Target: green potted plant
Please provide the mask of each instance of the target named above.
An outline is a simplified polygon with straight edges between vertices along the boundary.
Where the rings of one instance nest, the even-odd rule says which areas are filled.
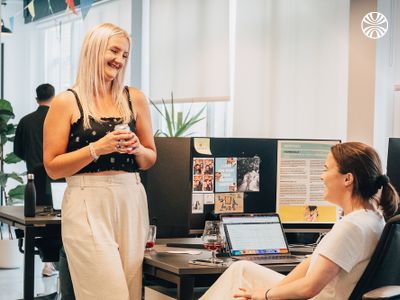
[[[177,112],[174,105],[173,93],[171,91],[171,103],[166,103],[164,99],[161,99],[163,107],[160,109],[155,102],[150,99],[149,100],[152,105],[166,122],[168,131],[166,132],[159,129],[156,132],[154,136],[175,137],[179,137],[190,136],[193,132],[187,133],[187,132],[193,125],[203,120],[206,117],[202,117],[202,114],[206,108],[206,104],[196,115],[190,116],[191,106],[184,117],[182,111]],[[170,106],[170,109],[167,107]]]
[[[15,124],[11,123],[11,119],[15,118],[11,103],[4,99],[0,99],[0,205],[14,205],[23,202],[25,185],[22,176],[26,173],[9,172],[5,172],[5,165],[18,163],[22,160],[12,152],[5,154],[6,150],[5,147],[8,142],[13,142],[16,128]],[[22,261],[21,256],[17,250],[17,239],[14,239],[10,225],[0,224],[0,268],[10,268],[19,267]],[[10,178],[11,179],[18,182],[17,186],[7,190],[7,184]],[[3,225],[7,227],[5,234],[3,230]]]

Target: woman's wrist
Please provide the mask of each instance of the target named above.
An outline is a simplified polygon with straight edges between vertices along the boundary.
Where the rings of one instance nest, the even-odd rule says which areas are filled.
[[[94,161],[97,161],[99,159],[100,155],[97,154],[94,148],[94,143],[89,143],[89,148],[90,154]]]
[[[267,288],[267,291],[265,293],[265,300],[269,300],[268,295],[271,289],[270,287],[268,290]]]

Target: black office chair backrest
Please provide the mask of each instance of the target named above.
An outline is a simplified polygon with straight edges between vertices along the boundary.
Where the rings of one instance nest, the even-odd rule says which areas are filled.
[[[384,229],[381,237],[369,263],[366,269],[358,282],[348,300],[357,300],[362,299],[363,294],[376,288],[388,285],[400,285],[400,214],[391,218],[387,223]]]

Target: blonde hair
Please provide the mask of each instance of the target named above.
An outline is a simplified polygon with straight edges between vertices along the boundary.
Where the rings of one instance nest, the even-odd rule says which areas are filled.
[[[110,38],[117,35],[122,35],[127,38],[130,50],[131,41],[127,32],[114,24],[108,23],[104,23],[95,27],[86,34],[81,50],[80,59],[76,81],[73,87],[78,89],[83,112],[83,124],[85,129],[90,128],[89,116],[92,116],[96,121],[101,122],[101,118],[95,113],[93,97],[98,98],[106,93],[106,87],[104,73],[104,57],[107,50],[107,46]],[[111,88],[111,95],[117,108],[119,115],[122,117],[123,123],[129,123],[133,117],[127,100],[124,94],[124,78],[127,62],[118,73],[116,78],[112,81]]]

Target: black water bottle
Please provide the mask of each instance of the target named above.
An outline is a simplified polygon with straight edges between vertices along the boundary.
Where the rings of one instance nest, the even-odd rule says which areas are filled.
[[[27,176],[28,180],[25,189],[25,195],[24,199],[25,203],[24,208],[24,213],[25,217],[33,217],[35,216],[36,202],[36,191],[34,181],[34,175],[32,174],[28,174]]]

